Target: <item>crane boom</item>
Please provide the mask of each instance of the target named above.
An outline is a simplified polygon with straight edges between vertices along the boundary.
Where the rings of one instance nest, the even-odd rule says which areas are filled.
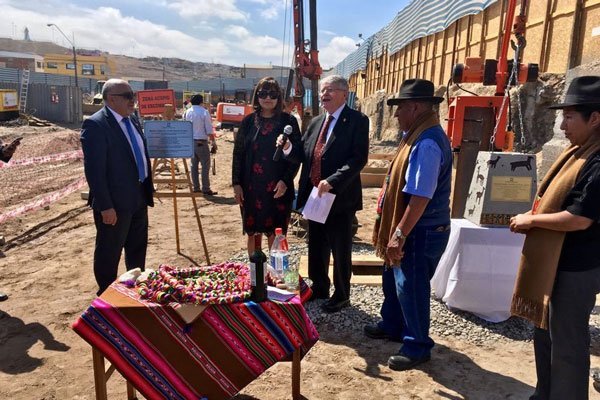
[[[295,74],[294,93],[292,100],[291,109],[296,109],[300,116],[304,118],[304,112],[303,101],[306,91],[303,84],[303,78],[307,78],[311,81],[312,95],[312,115],[318,114],[318,81],[322,73],[322,69],[318,59],[316,5],[316,0],[309,0],[310,20],[310,40],[305,39],[304,20],[304,0],[293,0],[294,41],[295,46],[294,59]]]

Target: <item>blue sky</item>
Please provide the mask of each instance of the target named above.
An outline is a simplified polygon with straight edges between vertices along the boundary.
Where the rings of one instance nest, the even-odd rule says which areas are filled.
[[[240,66],[244,64],[263,64],[290,65],[293,52],[292,41],[291,0],[167,0],[93,1],[71,0],[0,0],[3,15],[0,27],[0,37],[22,39],[24,27],[28,27],[32,40],[51,41],[64,46],[70,46],[56,29],[47,27],[46,23],[56,23],[70,39],[74,35],[77,48],[98,49],[112,53],[138,57],[177,57],[193,61],[214,62]],[[396,13],[408,4],[409,0],[317,0],[319,59],[324,68],[332,67],[354,50],[360,32],[365,38],[376,32],[392,20]],[[306,35],[310,35],[308,20],[305,25]],[[304,10],[308,15],[308,0]]]

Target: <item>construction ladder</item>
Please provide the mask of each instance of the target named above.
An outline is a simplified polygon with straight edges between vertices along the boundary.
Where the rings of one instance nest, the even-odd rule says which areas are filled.
[[[28,93],[28,88],[30,77],[30,70],[25,68],[22,72],[20,91],[20,95],[19,108],[21,114],[25,114],[26,110],[27,101]]]

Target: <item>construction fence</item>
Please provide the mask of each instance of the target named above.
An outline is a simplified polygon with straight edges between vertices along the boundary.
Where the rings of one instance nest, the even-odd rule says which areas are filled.
[[[480,11],[474,14],[472,9],[467,10],[470,14],[458,18],[442,30],[432,33],[428,30],[414,29],[419,35],[399,48],[397,41],[390,42],[394,37],[391,33],[399,26],[406,25],[413,21],[435,20],[436,7],[445,9],[451,2],[454,9],[467,8],[466,3],[476,3],[468,0],[437,0],[413,0],[409,6],[400,12],[394,20],[379,32],[365,40],[358,50],[351,54],[335,68],[337,72],[349,78],[352,90],[356,91],[359,98],[364,98],[382,89],[389,93],[398,92],[400,85],[405,79],[414,78],[429,79],[437,85],[447,85],[451,76],[452,67],[457,63],[463,63],[467,57],[481,57],[485,59],[498,59],[500,52],[508,0],[479,1]],[[564,73],[569,69],[598,60],[600,52],[600,0],[529,0],[527,4],[526,43],[522,58],[523,63],[538,63],[540,72]],[[442,25],[431,23],[434,28]],[[513,55],[509,49],[509,59]]]
[[[60,123],[71,123],[75,124],[81,122],[83,118],[82,109],[82,93],[81,89],[74,86],[62,86],[37,83],[30,83],[28,91],[26,107],[26,113],[45,120]],[[16,83],[12,83],[0,82],[0,89],[13,89],[19,92],[21,86]]]

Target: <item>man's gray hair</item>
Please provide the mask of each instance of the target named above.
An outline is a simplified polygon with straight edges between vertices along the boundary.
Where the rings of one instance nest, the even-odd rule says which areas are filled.
[[[329,75],[321,80],[320,84],[322,85],[329,84],[336,87],[337,88],[345,90],[345,91],[349,91],[349,85],[347,80],[341,76],[339,75]]]
[[[127,81],[120,79],[113,78],[106,81],[102,89],[102,96],[103,100],[107,100],[108,94],[110,94],[112,90],[115,86],[125,85],[129,86],[129,84]]]

